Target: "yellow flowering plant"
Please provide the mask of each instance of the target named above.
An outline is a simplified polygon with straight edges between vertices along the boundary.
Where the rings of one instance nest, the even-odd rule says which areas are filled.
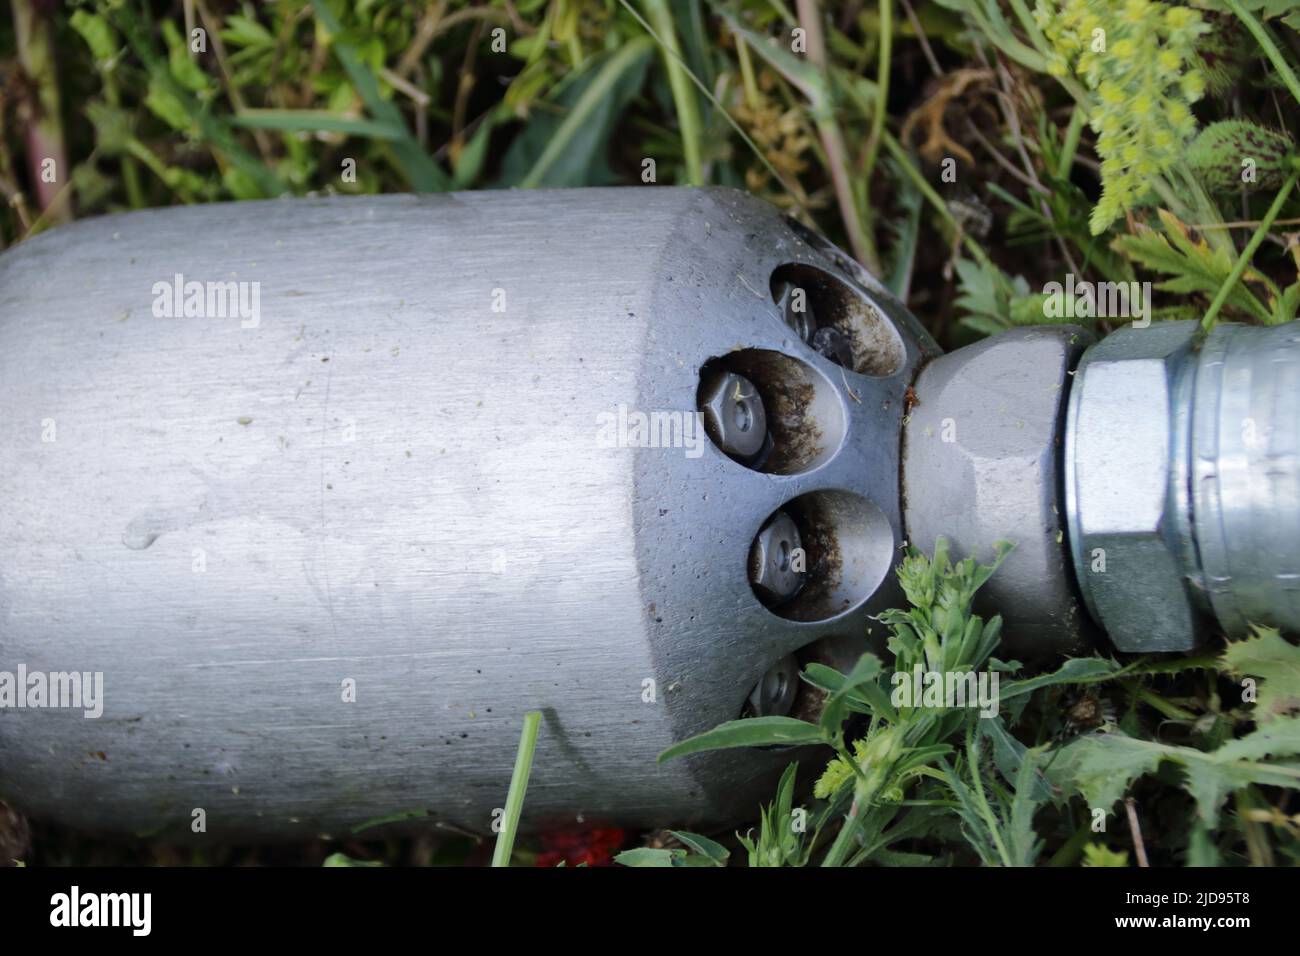
[[[1051,45],[1048,71],[1060,78],[1072,74],[1082,79],[1093,95],[1088,123],[1097,135],[1096,148],[1101,159],[1102,195],[1092,212],[1090,227],[1096,235],[1143,200],[1153,179],[1170,171],[1198,130],[1191,107],[1205,92],[1206,80],[1197,49],[1198,39],[1210,29],[1201,13],[1189,7],[1168,5],[1157,0],[1126,0],[1121,4],[1097,0],[1039,0],[1034,17]]]

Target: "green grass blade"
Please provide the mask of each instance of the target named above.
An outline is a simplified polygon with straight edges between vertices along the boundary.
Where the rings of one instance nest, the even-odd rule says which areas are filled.
[[[615,86],[623,73],[636,67],[652,48],[651,40],[639,36],[626,44],[600,66],[598,73],[563,121],[520,185],[524,188],[536,188],[551,167],[556,163],[611,89]]]
[[[1256,251],[1269,231],[1300,176],[1300,169],[1291,173],[1277,194],[1268,210],[1235,263],[1231,271],[1220,287],[1210,305],[1202,321],[1202,333],[1207,333],[1213,328],[1220,310],[1252,259]]]
[[[314,132],[339,133],[387,141],[398,141],[405,135],[403,130],[393,128],[382,122],[354,117],[323,110],[247,109],[233,116],[231,121],[233,125],[245,128],[266,129],[288,132]]]
[[[704,180],[701,153],[701,128],[697,98],[691,86],[688,70],[683,61],[674,21],[666,0],[644,0],[648,16],[653,23],[663,48],[663,58],[676,110],[685,162],[685,177],[687,185],[702,185]]]
[[[421,818],[428,816],[428,811],[424,809],[401,811],[383,816],[370,819],[354,827],[350,832],[354,835],[358,834],[370,829],[392,823]]]
[[[728,123],[790,197],[797,200],[798,194],[736,120],[725,108],[699,77],[694,74],[679,57],[679,61],[686,72],[687,76],[695,85],[703,96]],[[627,0],[619,0],[627,11],[658,43],[663,46],[655,30]],[[715,6],[715,11],[722,12]],[[709,3],[713,7],[713,0]]]
[[[496,867],[505,867],[509,865],[527,788],[542,715],[539,711],[525,713],[521,737],[503,816],[501,828],[497,836],[491,866]]]
[[[1294,72],[1274,41],[1270,32],[1256,17],[1237,0],[1225,0],[1225,4],[1255,38],[1267,58],[1274,67],[1295,99],[1300,105],[1300,84]]]

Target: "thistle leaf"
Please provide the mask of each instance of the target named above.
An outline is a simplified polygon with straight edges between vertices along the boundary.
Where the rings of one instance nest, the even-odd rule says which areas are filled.
[[[1300,719],[1285,716],[1212,752],[1136,739],[1120,734],[1098,734],[1082,737],[1063,747],[1048,771],[1049,779],[1067,792],[1079,792],[1092,807],[1111,808],[1138,777],[1154,771],[1165,760],[1177,765],[1183,772],[1184,786],[1197,803],[1199,817],[1209,828],[1217,825],[1219,808],[1229,793],[1252,784],[1297,788],[1300,784],[1300,769],[1288,763],[1264,760],[1268,757],[1293,757],[1300,754]]]
[[[1300,713],[1300,648],[1283,639],[1276,629],[1257,627],[1252,637],[1228,645],[1222,659],[1225,668],[1233,674],[1252,678],[1259,681],[1255,712],[1259,721],[1269,721],[1278,717]]]

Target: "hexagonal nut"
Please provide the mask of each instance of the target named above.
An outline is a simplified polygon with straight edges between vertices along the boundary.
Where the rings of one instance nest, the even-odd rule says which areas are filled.
[[[798,687],[798,662],[794,655],[786,655],[767,670],[752,691],[748,699],[750,708],[754,716],[785,716],[789,714],[793,706]]]
[[[752,545],[749,558],[749,572],[752,585],[769,604],[783,603],[796,595],[804,583],[805,571],[801,569],[797,554],[802,548],[802,540],[797,526],[793,519],[783,511],[778,511],[759,532]]]
[[[930,552],[940,536],[948,539],[954,556],[988,560],[997,541],[1007,539],[1016,546],[976,599],[981,614],[1004,616],[1004,646],[1021,658],[1039,658],[1082,652],[1091,642],[1087,617],[1077,597],[1068,550],[1064,544],[1064,513],[1058,506],[1059,454],[1068,374],[1093,337],[1080,327],[1063,325],[1012,330],[944,355],[927,365],[918,377],[903,437],[905,523],[910,544]]]
[[[1178,539],[1179,486],[1186,484],[1178,442],[1186,441],[1187,426],[1174,421],[1174,396],[1180,374],[1187,364],[1195,322],[1120,330],[1087,352],[1076,373],[1068,409],[1065,490],[1073,560],[1080,587],[1088,607],[1119,650],[1130,652],[1188,651],[1203,638],[1199,612],[1181,555],[1173,543]]]
[[[781,283],[776,296],[776,301],[783,320],[805,343],[810,343],[818,327],[815,315],[805,290],[800,290],[794,283],[786,281]],[[796,309],[795,305],[802,305],[802,309]],[[804,293],[800,296],[796,295],[796,291]]]
[[[701,391],[700,407],[706,432],[714,443],[726,454],[740,458],[752,458],[762,450],[767,434],[766,414],[762,400],[755,386],[746,378],[733,372],[719,371],[711,374]]]

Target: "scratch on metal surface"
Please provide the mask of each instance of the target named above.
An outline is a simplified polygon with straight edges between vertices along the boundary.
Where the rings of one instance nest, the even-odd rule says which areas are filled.
[[[333,364],[327,369],[327,380],[323,403],[323,417],[320,436],[320,479],[319,483],[320,505],[320,530],[319,539],[322,558],[322,575],[325,589],[326,603],[333,637],[337,640],[337,628],[332,599],[328,554],[325,553],[328,539],[326,533],[325,498],[326,485],[325,474],[326,436],[329,426],[328,412],[332,382]]]

